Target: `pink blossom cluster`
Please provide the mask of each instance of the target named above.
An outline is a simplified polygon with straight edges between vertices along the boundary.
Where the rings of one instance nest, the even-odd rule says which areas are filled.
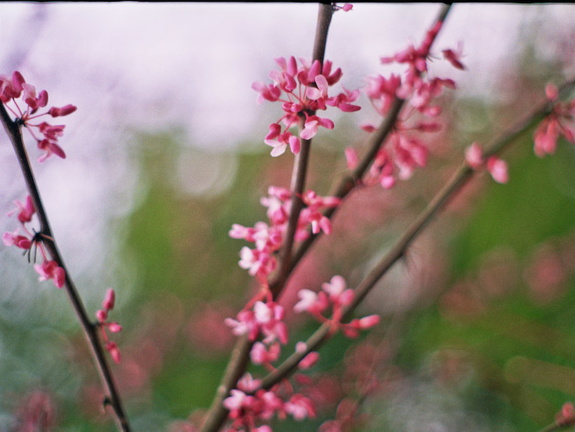
[[[65,125],[52,125],[45,121],[35,121],[47,115],[53,118],[69,115],[77,110],[76,106],[69,104],[62,107],[52,107],[41,113],[37,113],[41,108],[45,108],[48,103],[48,94],[46,90],[38,92],[35,87],[27,83],[20,72],[16,71],[10,76],[0,75],[0,100],[4,105],[15,117],[17,123],[24,125],[35,140],[39,149],[44,152],[39,159],[41,163],[53,154],[65,159],[65,153],[58,143],[58,139],[63,135]],[[23,101],[25,108],[20,105]]]
[[[229,416],[233,421],[231,431],[250,430],[272,431],[268,426],[260,426],[265,429],[256,428],[258,421],[267,421],[273,417],[284,418],[289,414],[297,420],[315,416],[314,405],[310,399],[295,391],[286,379],[267,390],[261,388],[260,382],[247,374],[225,401],[224,405],[230,412]],[[226,323],[235,335],[247,335],[253,343],[250,355],[251,360],[254,364],[261,365],[272,371],[281,354],[281,345],[285,345],[289,340],[287,327],[284,321],[285,309],[275,301],[267,299],[267,301],[256,300],[251,308],[248,306],[237,315],[237,319],[226,318]],[[322,322],[330,322],[332,333],[340,329],[348,337],[358,337],[359,331],[371,328],[379,323],[379,316],[372,315],[352,320],[348,323],[343,323],[344,309],[354,300],[354,292],[346,286],[345,278],[335,275],[330,282],[322,285],[322,291],[318,294],[304,289],[299,292],[300,301],[293,307],[296,312],[306,311]],[[295,350],[304,356],[297,367],[303,370],[311,367],[319,360],[319,353],[308,350],[306,343],[298,342]],[[330,307],[332,315],[328,318],[322,314]],[[259,297],[272,297],[265,293]]]
[[[549,83],[545,89],[547,97],[550,101],[555,103],[551,112],[539,125],[534,134],[534,143],[535,141],[534,151],[537,156],[542,157],[548,154],[552,154],[556,151],[557,141],[561,135],[571,143],[575,143],[575,128],[573,124],[575,117],[575,98],[563,103],[558,102],[559,94],[557,87]]]
[[[272,431],[268,425],[256,427],[258,422],[271,420],[274,416],[282,419],[289,415],[298,420],[315,416],[315,409],[311,400],[301,394],[297,393],[287,381],[277,384],[268,390],[262,389],[260,381],[252,378],[251,374],[247,374],[239,381],[236,389],[231,390],[229,397],[224,400],[224,406],[229,410],[229,414],[232,424],[228,431]],[[272,300],[265,301],[257,300],[251,309],[247,308],[240,312],[235,320],[230,318],[225,320],[226,324],[231,327],[234,334],[239,335],[247,334],[250,340],[255,342],[252,346],[250,357],[254,364],[262,365],[273,371],[272,363],[278,360],[281,353],[281,344],[285,344],[289,341],[287,327],[284,321],[285,311],[283,307]],[[301,368],[310,367],[313,359],[317,358],[316,353],[311,353],[302,363]]]
[[[386,145],[380,148],[369,171],[368,183],[378,183],[386,189],[393,187],[398,179],[409,179],[416,169],[426,166],[429,150],[418,137],[414,136],[413,132],[426,133],[440,131],[441,125],[436,119],[441,113],[441,107],[433,102],[446,88],[455,89],[455,82],[451,79],[430,77],[428,71],[428,63],[431,56],[431,45],[443,23],[438,22],[426,35],[420,46],[412,45],[393,56],[380,58],[383,64],[395,63],[407,65],[407,71],[402,75],[393,74],[388,77],[378,75],[370,77],[364,90],[376,112],[385,118],[397,98],[408,101],[409,107],[404,116],[398,119]],[[443,51],[443,57],[458,69],[465,69],[460,60],[461,51],[448,49]],[[355,168],[358,159],[354,149],[348,147],[346,154],[349,169]],[[407,120],[416,112],[430,119],[417,122],[413,125],[408,125]],[[376,130],[375,126],[368,124],[361,127],[370,134]]]
[[[276,254],[283,242],[287,229],[289,217],[292,205],[292,193],[287,189],[273,186],[268,189],[268,197],[261,198],[261,204],[267,208],[268,223],[259,221],[252,227],[247,227],[235,223],[229,233],[232,238],[243,239],[256,245],[252,250],[248,246],[241,248],[239,265],[261,281],[265,281],[270,274],[277,266]],[[301,197],[304,207],[300,213],[295,239],[299,241],[304,240],[312,233],[317,234],[322,231],[326,234],[331,233],[331,221],[321,213],[323,209],[336,207],[340,203],[340,199],[335,197],[322,197],[310,190]]]
[[[56,263],[56,261],[50,259],[43,242],[51,239],[40,232],[30,231],[26,225],[31,222],[36,210],[32,198],[28,195],[25,202],[15,201],[17,208],[14,212],[9,213],[9,216],[17,211],[17,218],[20,224],[19,228],[12,232],[7,232],[3,234],[2,239],[5,246],[16,246],[24,250],[24,254],[28,254],[29,260],[34,246],[34,260],[35,262],[37,249],[40,251],[42,262],[34,265],[35,270],[40,276],[39,281],[52,280],[56,287],[61,288],[64,286],[66,278],[65,270]]]
[[[330,322],[332,332],[340,330],[348,337],[353,338],[359,336],[359,331],[371,328],[378,324],[380,320],[379,315],[371,315],[352,320],[348,323],[343,323],[345,307],[349,305],[353,302],[355,295],[354,291],[347,287],[347,283],[342,276],[337,275],[332,277],[330,281],[322,284],[322,290],[317,293],[311,290],[303,289],[298,292],[299,301],[294,305],[294,311],[299,312],[307,312],[320,322]],[[331,310],[330,315],[326,317],[324,314],[327,310]]]
[[[466,150],[465,155],[465,160],[470,167],[476,170],[486,168],[496,182],[501,183],[507,183],[509,179],[508,168],[507,163],[503,160],[495,156],[491,156],[486,159],[483,154],[483,150],[477,142],[473,142]]]
[[[120,351],[116,343],[109,340],[109,339],[106,329],[113,333],[119,333],[123,328],[116,322],[112,322],[108,321],[108,313],[114,308],[115,302],[115,291],[111,288],[107,290],[104,300],[102,303],[102,309],[99,309],[96,313],[97,325],[101,330],[103,343],[104,341],[105,348],[110,354],[115,362],[119,363],[121,359]]]
[[[332,70],[332,64],[329,60],[322,63],[317,60],[310,65],[307,61],[300,59],[299,64],[293,56],[289,58],[277,58],[276,62],[279,66],[280,70],[273,70],[269,75],[273,84],[266,84],[258,82],[252,84],[252,88],[259,93],[258,102],[265,100],[273,102],[281,102],[284,114],[278,121],[270,124],[268,133],[263,141],[272,148],[271,155],[275,157],[283,154],[288,146],[293,154],[299,153],[301,145],[301,139],[308,140],[312,138],[317,134],[319,127],[333,129],[335,125],[331,119],[317,116],[316,111],[326,110],[328,106],[336,107],[344,112],[353,112],[359,110],[359,106],[352,104],[359,96],[359,90],[351,91],[344,88],[342,92],[334,96],[329,96],[329,88],[338,82],[342,76],[342,72],[340,68]],[[295,126],[302,126],[298,134],[294,135],[290,129]]]
[[[229,411],[229,416],[233,423],[226,431],[231,432],[249,431],[258,432],[272,432],[272,428],[268,425],[256,426],[261,420],[268,421],[274,417],[285,419],[288,415],[297,420],[315,417],[316,411],[311,399],[299,393],[295,393],[290,385],[277,385],[269,390],[262,389],[260,380],[252,378],[251,374],[246,374],[238,383],[238,388],[231,391],[229,397],[224,400],[223,404]]]

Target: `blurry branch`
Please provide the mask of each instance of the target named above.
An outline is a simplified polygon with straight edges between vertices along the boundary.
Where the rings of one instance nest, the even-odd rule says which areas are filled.
[[[575,426],[575,417],[570,417],[570,418],[558,420],[551,424],[538,431],[539,432],[552,432],[571,427]]]
[[[104,351],[98,336],[97,327],[89,318],[84,305],[66,267],[63,259],[58,249],[36,182],[22,137],[20,125],[10,117],[3,104],[0,104],[0,120],[13,146],[15,152],[30,195],[34,204],[40,225],[40,232],[42,236],[42,241],[52,258],[65,272],[65,282],[64,286],[92,352],[93,359],[103,384],[105,396],[103,404],[110,405],[113,409],[116,421],[120,430],[126,432],[130,431],[130,426],[124,410],[123,405]]]
[[[311,140],[302,140],[300,152],[295,157],[290,188],[292,195],[292,204],[290,212],[285,242],[280,253],[281,262],[275,284],[269,286],[271,292],[275,298],[282,290],[293,268],[292,261],[292,251],[300,213],[303,207],[302,196],[305,186],[311,146]],[[246,335],[239,339],[234,348],[222,381],[218,388],[214,399],[202,426],[201,432],[215,432],[222,426],[226,419],[228,411],[223,405],[223,400],[236,385],[249,364],[249,355],[253,343]],[[319,4],[318,17],[313,52],[312,62],[317,60],[323,65],[330,23],[335,9],[331,3]]]
[[[307,177],[307,172],[311,147],[311,140],[302,140],[301,145],[301,150],[295,157],[290,188],[292,194],[291,201],[291,206],[287,230],[285,243],[280,253],[281,262],[280,269],[274,279],[270,284],[270,290],[275,299],[280,294],[290,274],[294,267],[292,263],[292,252],[299,220],[300,213],[303,207],[302,196],[304,192],[305,185]],[[323,65],[329,29],[334,11],[334,7],[331,3],[319,4],[318,18],[313,51],[312,63],[318,61]],[[303,117],[300,122],[300,130],[303,126]],[[314,112],[309,112],[310,116],[314,115]]]
[[[368,274],[356,288],[354,300],[345,309],[345,317],[349,318],[352,313],[379,281],[395,263],[405,256],[409,247],[437,215],[454,197],[473,176],[476,172],[464,160],[451,178],[429,203],[427,206],[411,224],[383,258]],[[294,353],[272,372],[262,380],[261,388],[268,389],[295,371],[300,361],[312,351],[316,350],[326,341],[330,338],[333,329],[330,322],[326,322],[314,332],[306,342],[306,350]],[[538,105],[529,113],[493,140],[486,146],[485,153],[486,157],[501,153],[506,149],[522,134],[538,123],[543,117],[551,112],[553,104],[547,100]],[[565,93],[575,87],[575,79],[567,82],[560,87],[560,92]]]

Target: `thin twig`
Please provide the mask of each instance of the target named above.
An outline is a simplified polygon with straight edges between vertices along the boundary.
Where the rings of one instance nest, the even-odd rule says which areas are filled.
[[[122,402],[104,351],[98,336],[96,327],[90,320],[83,303],[66,267],[63,259],[58,249],[35,179],[27,152],[23,142],[20,125],[12,120],[3,104],[0,104],[0,119],[12,144],[25,180],[29,194],[34,204],[40,225],[40,231],[43,235],[42,240],[51,257],[65,272],[65,282],[64,286],[92,352],[92,356],[104,387],[105,399],[112,406],[116,422],[121,431],[130,432],[130,425],[124,410]]]

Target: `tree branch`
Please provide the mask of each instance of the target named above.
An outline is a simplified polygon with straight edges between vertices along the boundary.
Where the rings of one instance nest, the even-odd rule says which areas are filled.
[[[389,251],[356,288],[353,302],[345,308],[344,315],[347,319],[368,294],[393,265],[405,255],[409,247],[433,220],[436,216],[454,197],[472,177],[475,171],[464,161],[454,173],[452,177],[436,195],[396,242]],[[548,100],[537,105],[534,109],[486,146],[485,156],[497,155],[507,149],[519,136],[532,127],[551,111],[552,105]],[[262,380],[261,388],[268,389],[295,371],[300,361],[310,352],[318,349],[330,336],[331,325],[328,321],[317,329],[306,342],[307,349],[302,352],[296,352],[289,357],[271,373]],[[564,93],[575,87],[575,79],[567,82],[561,86],[560,91]]]
[[[284,244],[280,252],[280,267],[273,288],[270,283],[270,290],[274,298],[281,292],[293,267],[292,262],[292,251],[300,213],[303,203],[301,197],[305,187],[311,144],[311,140],[302,140],[300,152],[295,157],[290,188],[292,193],[290,214]],[[210,409],[207,414],[201,429],[202,432],[215,432],[222,426],[226,419],[228,411],[223,405],[223,401],[234,387],[245,371],[249,363],[249,356],[253,342],[244,336],[238,340],[229,363],[227,367],[221,384],[218,388]],[[329,28],[334,11],[332,3],[319,5],[318,17],[312,61],[318,60],[323,64]]]
[[[116,422],[120,430],[126,432],[130,431],[129,421],[125,413],[121,399],[106,357],[97,333],[97,328],[90,320],[82,301],[65,265],[64,261],[58,249],[35,179],[27,152],[23,142],[20,125],[12,120],[3,104],[0,104],[0,119],[15,151],[30,196],[34,204],[40,225],[40,231],[43,235],[41,239],[52,258],[65,272],[65,282],[64,287],[78,319],[91,350],[93,359],[101,379],[104,388],[105,400],[113,409]]]

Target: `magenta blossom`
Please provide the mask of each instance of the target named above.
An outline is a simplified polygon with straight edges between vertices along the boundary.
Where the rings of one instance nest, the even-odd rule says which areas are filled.
[[[334,96],[329,96],[330,87],[339,81],[342,75],[341,69],[332,70],[332,64],[329,60],[322,64],[318,61],[314,61],[310,66],[305,60],[300,60],[299,66],[294,57],[287,58],[277,58],[276,62],[280,69],[271,71],[269,75],[273,84],[255,83],[251,87],[258,92],[258,102],[266,101],[281,102],[284,115],[276,122],[271,124],[264,141],[268,145],[272,147],[271,155],[275,157],[283,154],[288,146],[293,154],[299,153],[301,146],[300,139],[311,140],[318,132],[319,127],[334,129],[334,121],[318,116],[316,112],[322,110],[326,110],[328,106],[333,106],[344,112],[351,112],[359,110],[359,106],[353,104],[359,96],[359,91],[352,91],[346,90]],[[301,128],[297,135],[292,132],[291,128],[297,126]]]
[[[48,103],[48,93],[44,90],[37,92],[35,87],[27,83],[21,73],[17,71],[10,77],[4,75],[0,76],[0,101],[15,117],[15,122],[24,125],[29,132],[36,141],[39,149],[44,152],[39,159],[40,162],[46,161],[52,154],[65,159],[65,153],[58,143],[58,139],[63,135],[65,125],[52,125],[46,122],[35,123],[35,120],[47,115],[52,118],[66,116],[76,111],[76,106],[69,104],[62,107],[51,107],[46,112],[37,113],[41,109],[46,107]],[[23,101],[25,107],[21,107]]]

